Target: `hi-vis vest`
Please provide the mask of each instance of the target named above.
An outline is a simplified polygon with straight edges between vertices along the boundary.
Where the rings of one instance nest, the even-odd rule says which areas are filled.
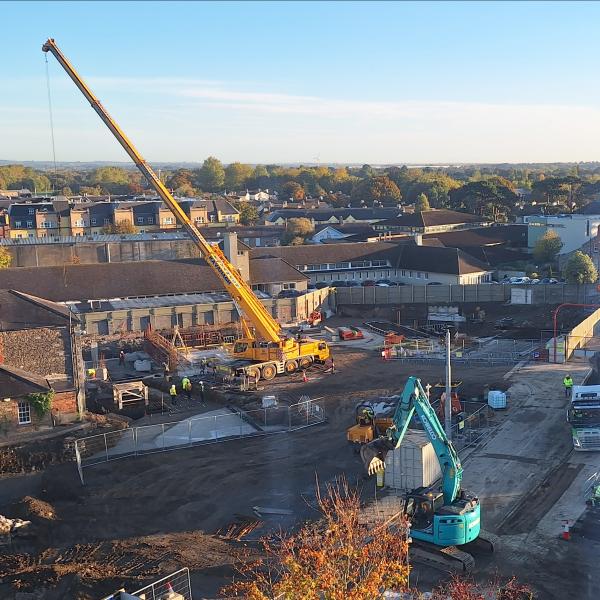
[[[172,385],[169,392],[171,396],[177,395],[176,385]]]
[[[565,377],[563,380],[563,385],[567,388],[573,387],[573,382],[572,378],[568,377]]]

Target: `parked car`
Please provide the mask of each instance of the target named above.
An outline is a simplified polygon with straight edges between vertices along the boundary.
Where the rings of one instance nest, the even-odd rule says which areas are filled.
[[[391,287],[390,285],[386,283],[376,282],[375,286],[378,287]]]
[[[368,279],[362,282],[362,286],[367,287],[371,287],[376,285],[376,284],[375,280]]]
[[[396,283],[388,279],[380,279],[376,281],[376,285],[387,286],[394,286],[395,284]]]
[[[358,281],[352,280],[348,280],[346,283],[347,287],[360,287],[360,283]]]
[[[444,285],[440,282],[434,282],[436,281],[427,283],[428,286],[431,286]]]
[[[509,329],[513,327],[514,327],[514,319],[511,317],[503,317],[495,322],[494,325],[495,329]]]
[[[540,283],[540,279],[534,278],[529,281],[530,284],[536,284]]]
[[[307,285],[307,289],[311,291],[317,289],[315,285],[316,284],[310,283]]]
[[[509,279],[509,283],[514,285],[529,284],[531,283],[531,279],[529,277],[523,276],[525,277],[512,277]]]
[[[560,282],[556,279],[554,278],[544,278],[540,280],[541,285],[542,284],[557,284]]]
[[[329,286],[329,283],[322,281],[318,281],[320,282],[316,282],[315,287],[317,289],[322,289]]]
[[[347,282],[342,280],[334,280],[336,281],[332,281],[329,285],[332,287],[347,287]]]
[[[281,290],[278,294],[278,298],[295,298],[300,296],[303,295],[301,291],[293,289],[289,289],[287,290]]]

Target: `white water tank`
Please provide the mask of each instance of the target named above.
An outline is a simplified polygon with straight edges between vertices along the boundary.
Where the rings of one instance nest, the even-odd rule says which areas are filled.
[[[433,484],[441,478],[441,469],[433,447],[426,433],[420,430],[408,430],[400,447],[387,453],[385,461],[385,486],[394,489],[402,491],[409,491],[421,487],[427,487]]]
[[[507,407],[507,402],[506,393],[500,391],[494,390],[490,390],[488,393],[488,404],[491,408],[496,409],[503,409]]]

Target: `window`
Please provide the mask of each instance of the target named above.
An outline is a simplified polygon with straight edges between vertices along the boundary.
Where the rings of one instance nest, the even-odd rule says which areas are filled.
[[[85,222],[83,219],[79,219],[75,221],[75,226],[80,227],[85,227]]]
[[[417,278],[422,278],[422,272],[417,272]]]
[[[137,223],[139,224],[143,224],[144,221],[143,217],[137,217]]]
[[[97,221],[96,218],[91,218],[90,222],[92,226],[96,225]]]
[[[195,218],[195,222],[198,223],[204,223],[205,221],[204,217],[200,216],[199,216]]]
[[[27,227],[33,227],[33,221],[29,221],[28,219],[27,223]]]
[[[216,221],[215,216],[216,215],[210,215],[210,222],[214,222]]]
[[[18,401],[18,424],[27,424],[31,423],[31,407],[29,402],[23,401]]]
[[[52,223],[47,221],[44,221],[40,224],[42,228],[50,228],[54,225]]]
[[[35,214],[35,209],[31,208],[28,209],[28,214],[31,215]]]
[[[425,277],[425,279],[429,279],[429,273],[426,272],[424,275]]]
[[[108,218],[104,218],[104,224],[105,226],[110,225],[110,219]]]
[[[20,228],[22,225],[21,221],[15,221],[15,227]]]
[[[153,224],[154,222],[154,218],[150,216],[148,217],[147,218],[147,223],[149,224]]]
[[[283,289],[287,290],[288,289],[294,289],[296,288],[296,284],[294,283],[283,283]]]
[[[165,225],[169,225],[173,224],[173,217],[165,217],[163,221],[163,222]]]
[[[413,271],[409,271],[409,278],[413,278]]]

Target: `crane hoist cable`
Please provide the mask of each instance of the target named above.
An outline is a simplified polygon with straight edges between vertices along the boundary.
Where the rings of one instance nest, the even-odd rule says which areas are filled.
[[[53,121],[53,113],[51,96],[51,92],[49,70],[48,57],[45,53],[45,66],[47,90],[48,105],[49,111],[50,130],[51,136],[52,153],[54,170],[54,189],[56,189],[58,180],[57,175],[57,168],[55,144],[55,137]]]

